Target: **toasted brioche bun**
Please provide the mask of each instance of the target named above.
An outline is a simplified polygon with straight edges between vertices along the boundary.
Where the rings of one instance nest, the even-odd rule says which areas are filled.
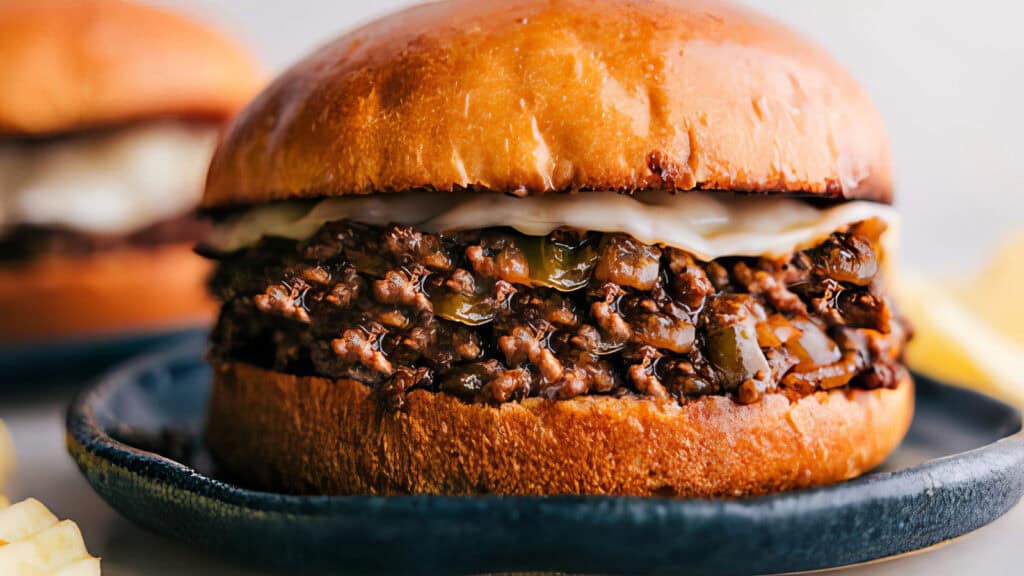
[[[216,305],[205,291],[205,281],[211,265],[192,252],[191,245],[178,244],[159,247],[120,248],[101,251],[85,256],[44,255],[19,265],[0,266],[0,341],[22,341],[81,335],[95,335],[120,331],[156,329],[208,323],[214,316]]]
[[[507,3],[446,0],[409,9],[345,35],[294,66],[257,97],[235,120],[212,161],[202,206],[212,209],[288,199],[332,197],[423,189],[538,194],[593,189],[698,189],[793,194],[891,202],[892,192],[888,140],[879,114],[856,83],[838,64],[787,28],[748,11],[710,0],[513,0]],[[356,381],[296,376],[237,363],[216,361],[206,441],[223,469],[257,488],[307,494],[616,494],[709,497],[753,495],[850,479],[876,466],[900,443],[913,415],[913,385],[909,378],[894,390],[821,392],[792,402],[780,393],[744,407],[721,395],[678,403],[637,397],[584,396],[562,401],[532,398],[499,406],[467,404],[451,396],[419,390],[409,393],[405,412],[387,413],[369,387]]]
[[[0,117],[0,133],[28,135],[70,131],[83,128],[158,117],[196,117],[225,118],[242,106],[262,85],[262,72],[241,46],[212,27],[158,8],[121,0],[11,0],[0,2]]]
[[[368,386],[353,381],[293,376],[241,364],[216,364],[206,440],[221,465],[231,474],[258,488],[317,494],[614,494],[704,497],[753,495],[846,480],[874,468],[896,447],[909,427],[913,410],[913,385],[909,378],[893,390],[820,392],[793,403],[780,394],[767,395],[762,402],[744,406],[717,395],[681,404],[646,399],[587,396],[561,401],[534,398],[497,407],[464,403],[448,395],[416,390],[409,395],[407,412],[385,413]]]
[[[582,189],[701,189],[808,194],[889,202],[892,198],[889,147],[881,116],[854,80],[831,58],[788,28],[745,9],[710,0],[516,0],[509,2],[449,0],[413,7],[342,36],[291,68],[248,106],[233,125],[211,167],[203,206],[212,207],[303,197],[339,196],[424,188],[442,190],[463,188],[531,194]]]

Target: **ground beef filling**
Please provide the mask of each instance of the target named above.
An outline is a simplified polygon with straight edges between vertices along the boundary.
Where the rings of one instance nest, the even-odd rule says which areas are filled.
[[[373,388],[387,409],[401,410],[409,390],[420,389],[449,394],[469,402],[502,403],[534,396],[562,399],[588,394],[635,395],[683,400],[710,394],[728,395],[740,403],[756,403],[765,393],[779,391],[794,397],[828,389],[896,387],[904,370],[901,363],[907,330],[884,291],[876,259],[882,223],[869,220],[835,233],[818,246],[783,258],[724,258],[705,263],[678,249],[642,244],[625,235],[558,231],[547,237],[529,237],[501,228],[432,236],[407,226],[375,227],[344,221],[326,225],[311,239],[299,242],[268,238],[256,247],[219,257],[221,261],[210,285],[224,305],[212,338],[214,356],[288,373],[358,380]]]

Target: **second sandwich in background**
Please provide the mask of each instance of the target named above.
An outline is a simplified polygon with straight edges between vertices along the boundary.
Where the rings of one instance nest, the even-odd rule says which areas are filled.
[[[161,9],[115,0],[8,1],[0,6],[0,218],[0,341],[20,341],[182,325],[208,316],[212,309],[203,290],[207,266],[190,251],[202,228],[192,216],[220,127],[262,85],[262,71],[239,44],[207,25]]]

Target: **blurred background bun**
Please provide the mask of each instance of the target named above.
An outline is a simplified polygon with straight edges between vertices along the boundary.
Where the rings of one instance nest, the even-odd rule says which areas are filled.
[[[212,26],[163,9],[121,0],[6,0],[0,4],[0,129],[5,134],[45,134],[161,117],[223,119],[238,109],[261,87],[261,70],[241,45]]]
[[[222,125],[263,85],[263,71],[243,46],[218,29],[167,10],[120,0],[7,0],[0,3],[0,185],[0,325],[0,342],[178,326],[208,319],[214,309],[202,293],[207,267],[189,248],[203,236],[204,224],[193,217],[207,166]]]

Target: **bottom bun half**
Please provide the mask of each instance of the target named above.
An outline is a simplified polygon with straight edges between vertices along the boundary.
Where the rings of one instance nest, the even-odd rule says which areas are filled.
[[[225,472],[257,488],[304,494],[502,494],[506,495],[603,494],[714,497],[748,496],[851,479],[877,466],[895,449],[908,429],[913,413],[913,382],[908,378],[895,389],[820,392],[792,402],[780,394],[767,395],[760,404],[740,405],[724,397],[706,397],[682,404],[641,398],[588,396],[562,401],[534,398],[498,406],[467,404],[451,396],[419,390],[409,394],[406,412],[384,412],[369,387],[354,381],[292,376],[243,364],[216,363],[207,434],[207,443]]]
[[[129,247],[104,250],[84,255],[45,255],[20,264],[0,268],[0,342],[34,341],[186,326],[209,322],[215,315],[216,305],[206,293],[206,281],[211,265],[194,253],[190,244],[183,243],[156,247]]]

